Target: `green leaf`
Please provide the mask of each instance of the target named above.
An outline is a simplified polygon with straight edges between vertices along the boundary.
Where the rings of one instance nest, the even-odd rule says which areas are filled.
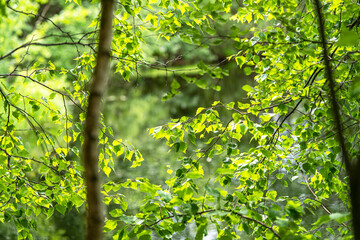
[[[52,216],[54,212],[54,208],[52,207],[48,209],[47,212],[47,219],[48,219]]]
[[[130,224],[134,224],[137,220],[138,219],[134,216],[129,216],[123,215],[119,217],[119,220],[124,222],[125,223]],[[109,223],[113,226],[116,223],[111,223],[113,222]]]
[[[202,240],[203,238],[204,233],[207,225],[205,224],[200,224],[202,225],[198,226],[197,231],[195,236],[195,240]]]
[[[110,215],[115,218],[120,217],[123,213],[121,209],[114,209],[108,213],[110,214]]]
[[[335,233],[333,229],[329,227],[330,228],[326,228],[326,229],[331,235],[335,236]]]
[[[245,67],[244,70],[245,75],[247,75],[247,76],[251,75],[252,71],[253,70],[249,67]]]
[[[307,172],[311,169],[311,165],[309,163],[306,163],[302,164],[302,167],[305,172]]]
[[[282,172],[281,174],[277,174],[276,177],[277,179],[281,179],[285,176],[284,175]]]
[[[62,215],[66,215],[65,214],[67,207],[59,204],[56,205],[56,210],[62,214]]]
[[[33,111],[35,112],[39,110],[40,108],[40,106],[36,104],[33,104],[32,107]]]
[[[207,89],[208,88],[207,85],[207,80],[205,79],[200,79],[196,81],[195,84],[199,87],[203,89]]]
[[[325,215],[321,216],[315,223],[312,224],[315,225],[317,227],[326,223],[330,221],[331,221],[331,219],[329,215]]]
[[[250,86],[248,85],[244,85],[242,88],[243,90],[250,93],[251,91],[252,93],[254,89]]]
[[[182,208],[185,213],[193,215],[197,213],[198,209],[199,209],[197,205],[193,203],[186,203],[182,205]]]
[[[175,78],[171,84],[171,88],[173,89],[177,89],[181,87],[180,83],[179,83]]]
[[[170,202],[172,198],[172,195],[170,193],[162,191],[157,191],[157,192],[162,199],[166,202]]]
[[[266,197],[270,198],[271,200],[275,201],[277,194],[277,192],[275,191],[269,191],[266,193]]]
[[[236,62],[240,69],[241,68],[242,68],[243,65],[246,61],[245,57],[241,56],[235,58]]]
[[[174,145],[175,151],[178,152],[180,151],[185,153],[187,148],[187,143],[183,142],[176,142]]]
[[[105,223],[105,224],[104,228],[109,231],[114,230],[117,226],[117,222],[113,220],[107,220]]]
[[[197,65],[198,68],[202,70],[207,71],[208,69],[208,68],[204,63],[203,61],[200,61]]]
[[[216,171],[216,173],[220,174],[224,174],[224,175],[228,174],[230,175],[234,174],[235,170],[234,169],[224,168],[218,168]]]
[[[146,235],[142,235],[137,239],[142,240],[150,240],[151,239],[151,235],[149,234],[144,234]]]

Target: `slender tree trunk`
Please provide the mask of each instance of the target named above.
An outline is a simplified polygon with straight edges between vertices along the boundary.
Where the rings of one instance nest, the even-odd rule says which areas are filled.
[[[327,49],[327,41],[325,35],[325,28],[324,21],[319,0],[314,0],[315,9],[318,19],[319,33],[321,40],[323,50],[323,54],[325,66],[325,70],[329,88],[329,96],[331,103],[337,136],[338,140],[341,150],[342,156],[342,160],[345,165],[346,172],[349,177],[350,185],[350,194],[352,209],[352,223],[353,229],[354,239],[360,240],[360,164],[359,159],[352,161],[351,160],[347,150],[346,145],[345,139],[343,135],[343,129],[335,90],[335,82],[333,76],[328,54]]]
[[[359,161],[360,159],[357,159],[357,161],[353,166],[351,170],[350,181],[350,192],[352,208],[352,223],[354,235],[354,239],[360,239],[360,166]]]
[[[101,194],[100,191],[101,185],[98,164],[98,157],[99,153],[98,148],[98,140],[99,120],[102,109],[101,101],[105,90],[108,76],[110,60],[110,54],[112,38],[113,3],[113,0],[102,0],[101,3],[102,8],[100,30],[100,36],[97,57],[97,61],[93,77],[93,81],[91,85],[86,118],[85,125],[83,152],[83,160],[85,168],[85,176],[87,191],[87,231],[86,240],[102,240],[104,220]]]

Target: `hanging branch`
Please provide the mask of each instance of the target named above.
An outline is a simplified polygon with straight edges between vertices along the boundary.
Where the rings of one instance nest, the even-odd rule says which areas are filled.
[[[329,96],[331,103],[337,136],[339,144],[341,149],[342,155],[342,161],[344,162],[347,174],[350,180],[350,195],[352,206],[352,220],[354,235],[354,239],[360,239],[360,176],[359,178],[360,170],[360,164],[358,163],[353,164],[350,159],[346,146],[345,139],[343,135],[343,131],[335,89],[335,83],[332,72],[328,54],[327,49],[327,43],[325,33],[324,21],[319,0],[314,0],[314,4],[316,9],[316,14],[318,18],[318,29],[321,39],[326,74],[329,85]]]
[[[100,29],[100,35],[96,66],[94,71],[93,80],[91,85],[86,118],[85,125],[83,152],[83,158],[85,169],[85,175],[87,191],[87,240],[102,240],[104,220],[100,188],[101,184],[98,166],[98,134],[100,113],[102,109],[101,102],[105,89],[109,71],[112,35],[113,1],[111,0],[102,0],[101,3],[102,9]]]

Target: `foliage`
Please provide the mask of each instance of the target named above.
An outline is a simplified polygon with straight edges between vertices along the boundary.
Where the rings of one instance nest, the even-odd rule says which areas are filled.
[[[193,239],[201,239],[216,232],[217,239],[236,239],[245,234],[257,239],[352,239],[348,178],[341,160],[340,148],[336,138],[330,104],[326,94],[328,89],[313,3],[308,0],[255,1],[207,0],[192,1],[166,0],[121,0],[114,15],[112,57],[113,78],[121,76],[123,81],[133,81],[142,77],[141,72],[157,71],[156,75],[171,80],[163,100],[182,97],[181,93],[191,84],[207,91],[221,91],[218,83],[230,75],[223,64],[227,62],[236,63],[245,74],[253,77],[256,84],[242,86],[248,97],[244,101],[214,102],[208,106],[199,107],[191,116],[178,117],[167,124],[151,128],[148,132],[156,139],[163,139],[181,162],[180,166],[169,165],[167,170],[168,178],[163,185],[152,184],[145,175],[126,180],[116,178],[116,163],[119,158],[130,162],[130,168],[139,167],[144,159],[140,151],[128,141],[115,137],[111,128],[102,121],[100,131],[100,148],[99,165],[107,180],[103,186],[104,201],[109,210],[104,230],[114,239],[172,239],[190,228],[196,229]],[[95,63],[95,50],[99,20],[93,13],[99,8],[97,1],[92,4],[71,1],[63,6],[64,10],[48,18],[41,17],[46,1],[38,1],[34,4],[13,0],[6,3],[0,2],[1,29],[11,26],[2,38],[1,55],[1,100],[0,195],[1,203],[0,220],[16,225],[19,239],[32,239],[30,229],[37,229],[36,217],[41,214],[51,218],[55,210],[64,214],[72,208],[79,208],[84,205],[85,193],[82,167],[79,161],[89,79]],[[353,160],[358,154],[359,128],[359,35],[357,28],[360,20],[357,2],[347,1],[322,1],[326,33],[339,106],[342,118],[347,148]],[[181,66],[181,50],[169,49],[180,55],[176,58],[149,56],[149,49],[156,40],[181,42],[182,46],[195,46],[199,49],[215,46],[232,46],[223,60],[209,58],[201,62],[195,53],[189,65]],[[63,63],[51,48],[70,46],[75,61]],[[128,211],[130,203],[123,193],[142,194],[142,200],[137,213]],[[35,37],[26,33],[27,21],[39,20]],[[81,11],[79,19],[71,23],[66,15]],[[301,194],[283,189],[301,185]],[[87,30],[77,31],[76,23],[82,26],[89,19]],[[244,152],[239,150],[250,141],[255,146]],[[212,168],[203,167],[209,162],[216,167]],[[19,22],[13,22],[20,15]]]

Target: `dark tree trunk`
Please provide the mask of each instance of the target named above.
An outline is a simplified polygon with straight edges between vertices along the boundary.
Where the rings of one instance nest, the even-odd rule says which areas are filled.
[[[86,118],[85,125],[83,152],[83,159],[85,170],[85,176],[87,191],[87,231],[86,240],[102,240],[104,220],[101,194],[100,191],[101,185],[98,164],[98,142],[99,120],[102,107],[101,101],[105,90],[108,76],[110,60],[110,54],[112,38],[113,0],[102,0],[101,3],[102,8],[100,30],[100,35],[96,66],[94,71],[93,80],[91,85]]]
[[[360,167],[359,160],[358,158],[356,164],[352,164],[353,166],[351,170],[350,181],[350,192],[352,208],[352,223],[354,235],[354,239],[360,239]]]
[[[329,90],[329,96],[331,103],[337,136],[340,148],[341,148],[342,160],[345,166],[346,172],[349,177],[350,187],[350,195],[352,207],[352,223],[353,229],[354,239],[360,240],[360,170],[360,165],[359,160],[351,161],[350,157],[347,150],[346,145],[345,139],[343,135],[343,130],[339,108],[337,102],[335,87],[335,83],[332,72],[331,66],[327,49],[327,41],[325,35],[325,26],[320,4],[319,0],[314,0],[315,9],[318,19],[318,25],[319,33],[323,50],[323,55],[325,66],[325,70],[328,83]]]

